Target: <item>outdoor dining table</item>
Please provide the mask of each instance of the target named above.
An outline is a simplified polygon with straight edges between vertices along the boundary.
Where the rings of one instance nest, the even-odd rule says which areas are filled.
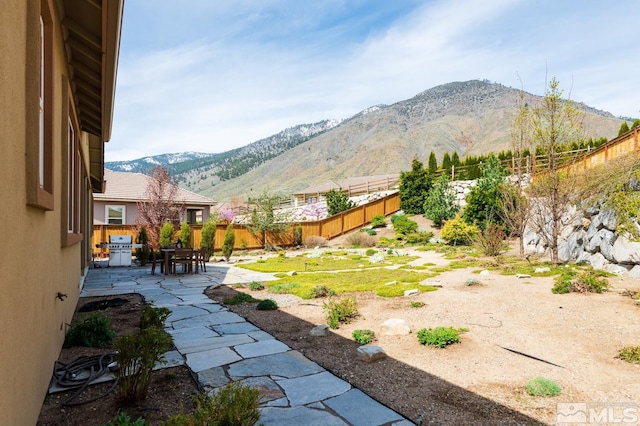
[[[168,276],[169,272],[171,263],[171,257],[175,255],[176,251],[176,247],[172,247],[168,248],[164,248],[160,250],[164,255],[164,274]],[[192,261],[195,265],[195,273],[198,274],[199,272],[199,261],[198,256],[199,250],[194,248],[193,249],[193,256]]]

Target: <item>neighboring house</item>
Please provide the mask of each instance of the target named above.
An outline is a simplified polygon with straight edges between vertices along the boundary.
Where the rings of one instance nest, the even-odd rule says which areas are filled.
[[[94,210],[93,221],[94,225],[137,225],[136,220],[138,216],[138,201],[144,201],[150,177],[140,173],[115,172],[107,169],[105,173],[106,188],[103,193],[94,195]],[[185,204],[185,216],[180,220],[185,220],[190,224],[202,224],[208,219],[214,201],[189,191],[178,188],[175,201]]]
[[[0,189],[3,196],[0,211],[4,219],[0,249],[0,331],[2,338],[0,348],[0,425],[32,425],[36,423],[68,326],[72,319],[91,258],[92,193],[103,190],[104,142],[110,140],[123,7],[123,0],[3,0],[0,4]]]
[[[295,205],[301,205],[313,203],[324,200],[324,195],[331,190],[338,190],[345,191],[351,196],[367,194],[374,192],[384,191],[396,188],[399,184],[399,174],[390,174],[388,175],[365,176],[359,177],[353,177],[337,181],[331,181],[309,187],[293,194]]]

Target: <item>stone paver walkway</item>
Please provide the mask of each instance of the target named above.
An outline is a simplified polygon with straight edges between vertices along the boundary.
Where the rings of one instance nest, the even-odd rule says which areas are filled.
[[[274,275],[254,272],[224,264],[207,264],[207,272],[194,275],[150,275],[150,268],[124,267],[91,269],[85,279],[81,297],[138,293],[157,306],[170,308],[171,314],[167,321],[167,331],[172,335],[177,351],[167,355],[172,366],[184,362],[195,374],[205,390],[211,390],[224,385],[232,380],[241,381],[261,390],[261,421],[265,426],[310,425],[326,426],[341,425],[371,426],[378,425],[413,425],[410,421],[324,369],[304,356],[206,296],[203,291],[210,286],[272,280]]]

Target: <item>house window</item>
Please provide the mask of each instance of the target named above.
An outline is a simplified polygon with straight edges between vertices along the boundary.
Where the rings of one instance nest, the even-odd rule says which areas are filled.
[[[37,101],[37,126],[35,111],[27,121],[27,167],[29,181],[27,191],[27,201],[30,205],[47,210],[53,210],[54,206],[53,191],[53,76],[53,24],[49,1],[43,0],[40,3],[40,12],[37,25],[37,38],[29,45],[33,48],[34,60],[39,66],[33,70],[34,85],[31,92]]]
[[[105,208],[106,210],[105,215],[107,224],[114,225],[124,225],[126,222],[126,209],[124,205],[106,205]]]
[[[75,107],[71,101],[71,95],[69,91],[66,130],[66,142],[62,157],[64,160],[63,188],[66,188],[66,204],[63,209],[64,230],[65,240],[64,245],[71,245],[82,241],[82,232],[81,228],[82,218],[83,193],[81,192],[83,185],[83,164],[80,151],[79,128],[76,118]]]

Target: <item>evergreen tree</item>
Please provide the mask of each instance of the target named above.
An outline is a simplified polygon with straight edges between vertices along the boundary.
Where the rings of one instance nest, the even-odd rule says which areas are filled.
[[[209,258],[213,256],[215,244],[216,221],[211,215],[205,224],[204,223],[202,230],[201,247],[207,247],[207,255]]]
[[[635,119],[632,124],[631,127],[631,129],[633,129],[637,127],[640,127],[640,119]]]
[[[437,171],[438,167],[438,165],[435,153],[431,150],[428,161],[428,172],[433,175]]]
[[[448,152],[445,152],[443,157],[441,169],[442,167],[443,171],[443,172],[449,174],[451,171],[451,158]]]
[[[448,174],[444,173],[436,180],[426,199],[424,207],[425,212],[424,216],[432,220],[436,227],[440,227],[445,221],[454,217],[460,208],[455,202],[455,194],[449,184]]]
[[[328,215],[331,216],[350,209],[355,207],[355,203],[351,201],[347,192],[340,190],[332,189],[326,193],[325,196],[328,209]]]
[[[482,175],[479,179],[466,198],[467,205],[463,212],[463,219],[469,224],[473,224],[483,229],[490,224],[503,224],[500,217],[499,196],[499,188],[504,182],[507,173],[506,172],[498,159],[494,154],[490,154],[481,168]]]
[[[618,136],[620,136],[625,133],[629,131],[630,130],[628,125],[626,121],[623,121],[623,122],[620,127],[618,134]]]
[[[424,214],[424,203],[432,184],[432,177],[424,167],[423,163],[415,157],[412,162],[412,169],[409,171],[402,171],[400,175],[399,198],[400,196],[400,208],[407,214]]]
[[[234,248],[235,242],[235,235],[234,231],[233,224],[229,224],[225,232],[225,235],[222,247],[222,252],[225,259],[228,263]]]

